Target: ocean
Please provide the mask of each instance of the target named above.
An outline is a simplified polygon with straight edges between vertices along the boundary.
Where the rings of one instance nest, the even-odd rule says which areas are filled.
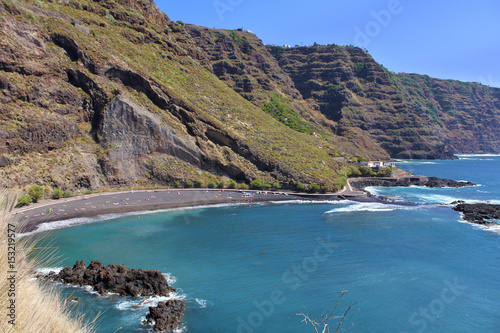
[[[312,320],[334,309],[334,316],[341,316],[352,305],[340,327],[347,332],[500,332],[500,228],[487,228],[467,223],[449,205],[453,200],[500,203],[500,156],[482,155],[461,155],[458,161],[400,161],[397,166],[415,174],[470,181],[479,186],[458,189],[404,188],[370,188],[371,193],[391,199],[395,204],[363,203],[349,201],[295,202],[247,205],[233,205],[194,209],[180,209],[156,213],[119,216],[82,225],[50,231],[44,238],[60,257],[57,266],[71,266],[78,260],[98,260],[105,264],[124,264],[131,268],[156,269],[165,274],[178,292],[174,297],[183,299],[186,305],[183,332],[314,332],[314,327],[303,322],[300,313],[308,313]],[[85,289],[58,285],[64,296],[74,295],[81,299],[74,307],[90,321],[101,311],[97,332],[144,332],[148,329],[140,324],[150,306],[165,298],[102,297]],[[334,331],[339,320],[335,317],[329,323]],[[402,201],[417,203],[413,205],[398,205]]]

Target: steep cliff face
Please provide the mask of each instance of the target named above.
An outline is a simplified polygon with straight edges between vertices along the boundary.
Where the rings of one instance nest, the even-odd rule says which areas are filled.
[[[335,173],[343,163],[330,156],[339,151],[347,157],[367,154],[366,150],[355,143],[325,131],[324,135],[298,132],[286,126],[264,111],[261,106],[269,102],[271,93],[285,97],[289,105],[303,113],[298,116],[306,122],[315,115],[312,125],[327,129],[332,125],[321,113],[316,116],[285,74],[257,38],[247,44],[226,36],[231,32],[211,32],[207,29],[171,22],[152,2],[138,0],[41,2],[1,1],[0,64],[0,182],[8,186],[21,186],[33,183],[64,188],[97,188],[105,186],[121,186],[171,184],[177,180],[227,181],[231,179],[248,182],[257,177],[271,182],[278,181],[285,185],[316,181],[331,185],[337,177]],[[251,89],[238,77],[225,74],[233,65],[243,67],[243,72],[250,70]],[[221,57],[233,61],[227,65],[217,59],[217,47],[240,44],[233,54],[220,51]],[[249,62],[243,60],[245,52],[252,55]],[[267,60],[274,62],[274,69],[267,68]],[[261,81],[256,80],[259,73],[266,73]],[[258,58],[261,51],[268,58]]]
[[[389,159],[389,154],[381,146],[356,129],[352,132],[357,134],[349,137],[336,135],[339,133],[337,121],[320,112],[320,106],[313,98],[305,101],[300,91],[296,88],[296,84],[289,75],[283,71],[278,62],[268,49],[256,35],[248,31],[211,29],[192,25],[183,26],[184,36],[176,39],[181,42],[188,51],[222,81],[240,95],[260,108],[272,114],[276,104],[287,114],[276,115],[275,111],[273,116],[296,130],[311,133],[327,133],[335,148],[335,152],[350,155],[357,155],[361,154],[366,157],[376,159]],[[187,33],[191,38],[186,38]],[[286,117],[288,122],[284,121]]]
[[[500,152],[500,133],[498,129],[500,114],[498,95],[499,89],[491,88],[477,84],[446,80],[433,79],[423,75],[390,73],[382,66],[375,62],[371,56],[359,48],[330,45],[321,46],[286,48],[269,45],[268,50],[275,56],[283,70],[289,74],[304,98],[315,104],[319,104],[321,112],[329,118],[340,123],[340,134],[349,136],[354,129],[360,129],[390,153],[392,157],[405,158],[449,158],[451,153],[466,152]]]

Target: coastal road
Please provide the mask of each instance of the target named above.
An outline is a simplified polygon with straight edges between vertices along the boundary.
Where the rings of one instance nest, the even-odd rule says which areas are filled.
[[[358,190],[357,188],[353,188],[350,183],[349,179],[348,178],[347,183],[343,190],[342,190],[337,193],[339,196],[348,197],[355,197],[357,198],[362,197],[366,197],[367,195],[368,194],[364,191]]]

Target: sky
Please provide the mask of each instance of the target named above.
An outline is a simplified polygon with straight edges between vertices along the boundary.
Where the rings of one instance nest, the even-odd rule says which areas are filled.
[[[283,0],[155,0],[156,4],[173,20],[214,28],[231,29],[243,28],[253,31],[265,44],[286,45],[311,45],[315,42],[319,44],[353,45],[366,48],[377,62],[394,72],[427,74],[432,77],[481,83],[500,88],[500,1],[496,0],[341,0],[313,0],[305,1]]]

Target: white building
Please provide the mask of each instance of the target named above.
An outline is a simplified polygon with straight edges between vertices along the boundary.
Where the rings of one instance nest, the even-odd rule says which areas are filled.
[[[381,169],[391,166],[389,167],[393,167],[394,165],[394,164],[390,162],[376,161],[371,161],[367,162],[362,162],[361,164],[365,166],[367,166],[373,169]]]

